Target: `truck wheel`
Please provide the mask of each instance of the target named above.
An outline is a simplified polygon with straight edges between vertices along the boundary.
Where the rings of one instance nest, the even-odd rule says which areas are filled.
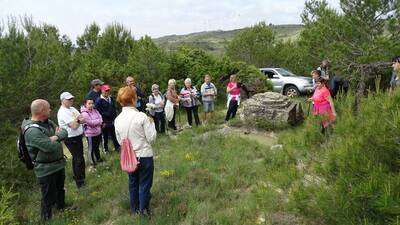
[[[286,86],[283,93],[285,93],[283,94],[289,97],[295,97],[299,96],[300,93],[297,87],[293,85],[290,85]]]

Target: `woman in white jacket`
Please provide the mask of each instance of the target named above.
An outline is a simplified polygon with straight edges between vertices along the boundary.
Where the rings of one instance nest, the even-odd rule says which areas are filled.
[[[150,190],[152,186],[154,170],[153,153],[151,144],[156,138],[156,132],[153,120],[144,113],[140,112],[136,109],[137,96],[134,90],[128,87],[124,87],[120,89],[119,88],[117,100],[122,106],[122,111],[115,120],[115,129],[118,142],[121,144],[124,138],[128,137],[139,161],[138,169],[134,172],[129,174],[129,183],[130,203],[131,209],[134,214],[139,214],[149,216],[150,214],[150,204],[151,194]]]

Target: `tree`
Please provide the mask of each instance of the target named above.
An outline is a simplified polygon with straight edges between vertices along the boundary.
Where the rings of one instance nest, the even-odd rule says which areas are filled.
[[[389,66],[386,74],[379,73],[367,74],[366,71],[381,71],[383,70],[365,69],[362,68],[370,68],[367,64],[379,61],[387,61],[394,56],[399,54],[400,39],[396,39],[394,34],[386,31],[393,18],[398,12],[398,3],[394,0],[373,0],[369,1],[355,0],[341,0],[341,8],[343,12],[341,13],[329,7],[326,1],[311,0],[306,2],[306,7],[302,15],[303,22],[305,27],[300,36],[299,43],[309,55],[311,63],[318,65],[317,62],[325,58],[332,60],[336,72],[354,81],[357,85],[356,109],[358,108],[361,96],[365,91],[369,84],[374,84],[372,79],[383,75],[385,81],[390,78],[389,70]]]
[[[227,49],[227,54],[232,60],[237,61],[241,61],[261,67],[273,66],[274,50],[275,39],[275,34],[271,28],[264,23],[266,22],[261,22],[249,28],[248,28],[236,35],[232,41],[228,44]]]
[[[168,71],[169,67],[166,53],[155,44],[149,36],[145,36],[138,40],[135,48],[130,51],[128,59],[127,66],[131,72],[131,75],[134,75],[141,84],[141,88],[145,90],[150,90],[150,88],[153,83],[157,83],[164,91],[166,87],[168,79]]]

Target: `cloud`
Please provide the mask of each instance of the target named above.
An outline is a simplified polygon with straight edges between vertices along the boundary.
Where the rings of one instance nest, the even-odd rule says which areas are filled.
[[[277,1],[271,0],[200,0],[120,0],[87,0],[83,1],[73,0],[68,1],[60,0],[39,0],[35,1],[23,0],[0,0],[0,18],[5,22],[10,15],[17,16],[29,15],[33,17],[34,21],[40,23],[44,22],[57,26],[62,34],[66,34],[74,40],[78,35],[82,34],[86,25],[96,21],[102,28],[113,22],[121,23],[131,30],[135,37],[146,35],[157,37],[173,34],[180,34],[210,30],[227,30],[249,26],[261,21],[276,24],[286,24],[301,23],[300,14],[304,6],[304,2],[297,0],[281,0]],[[339,8],[339,0],[329,0],[328,2],[335,8]]]

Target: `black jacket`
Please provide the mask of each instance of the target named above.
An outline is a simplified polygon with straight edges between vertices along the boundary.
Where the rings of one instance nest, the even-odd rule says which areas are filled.
[[[104,123],[109,124],[109,123],[113,123],[117,115],[117,113],[114,99],[111,97],[110,96],[111,103],[110,103],[105,99],[100,97],[96,100],[95,105],[96,109],[98,110],[102,117]]]
[[[97,92],[92,89],[85,97],[87,99],[92,99],[95,103],[99,97],[100,99],[101,93],[101,91],[99,91]]]

